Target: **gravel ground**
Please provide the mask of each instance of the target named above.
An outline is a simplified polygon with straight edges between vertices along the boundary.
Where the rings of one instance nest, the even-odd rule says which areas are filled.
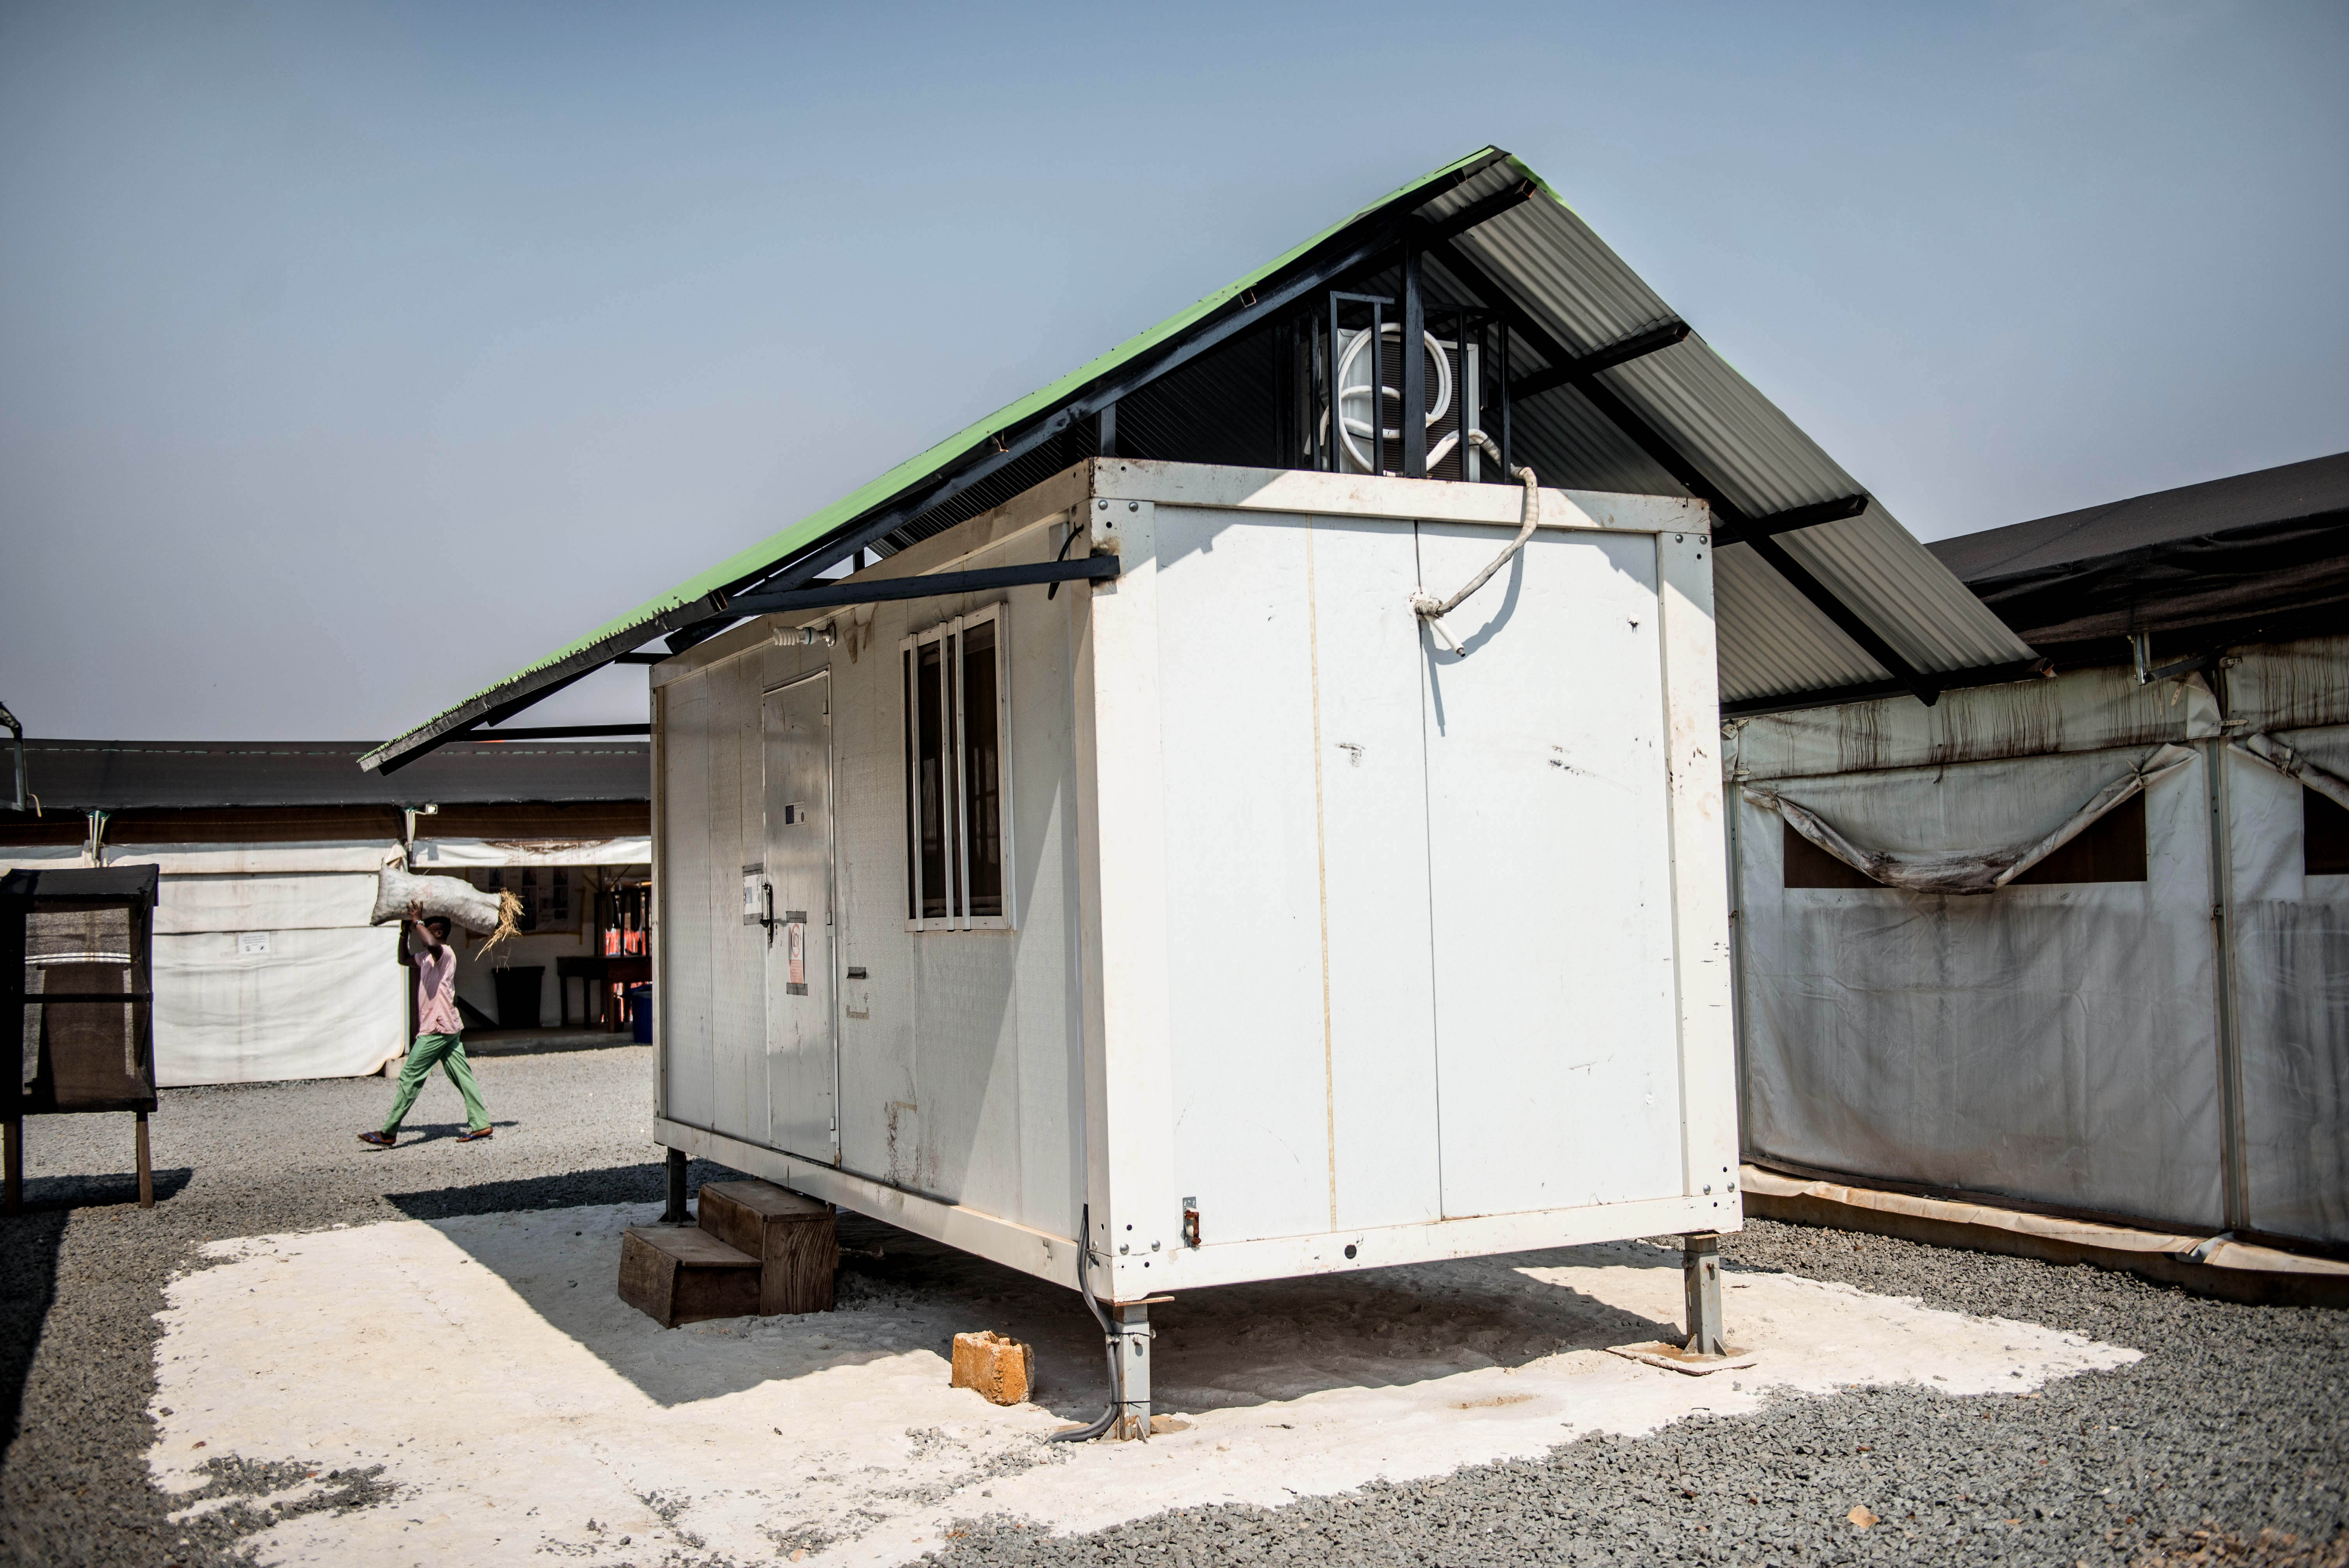
[[[489,1143],[456,1144],[463,1116],[455,1091],[436,1075],[413,1111],[398,1149],[373,1151],[355,1139],[387,1111],[393,1085],[381,1078],[168,1090],[151,1123],[158,1206],[137,1209],[129,1116],[44,1117],[26,1122],[27,1212],[0,1223],[0,1563],[127,1565],[237,1562],[235,1538],[265,1522],[233,1505],[194,1527],[168,1525],[164,1516],[190,1500],[166,1499],[148,1483],[153,1349],[165,1281],[213,1240],[346,1223],[605,1202],[661,1201],[665,1170],[650,1135],[650,1047],[626,1047],[475,1058],[474,1068],[498,1133]],[[219,1462],[209,1495],[247,1498],[284,1486],[274,1468]],[[347,1477],[306,1507],[362,1507],[375,1496],[365,1474]]]
[[[2246,1307],[2200,1299],[2122,1275],[1930,1247],[1887,1238],[1754,1221],[1722,1245],[1729,1269],[1785,1271],[1974,1315],[2031,1321],[2144,1350],[2146,1358],[2127,1368],[2054,1382],[2037,1396],[1951,1398],[1918,1387],[1859,1389],[1831,1398],[1782,1398],[1760,1417],[1687,1418],[1645,1439],[1591,1436],[1556,1449],[1547,1460],[1471,1468],[1429,1481],[1377,1487],[1271,1510],[1225,1507],[1176,1511],[1080,1538],[1047,1538],[1011,1521],[971,1521],[956,1546],[927,1560],[947,1567],[1141,1563],[1641,1564],[2220,1563],[2349,1564],[2349,1314],[2318,1308]]]
[[[1957,1398],[1910,1387],[1779,1401],[1759,1417],[1686,1419],[1648,1438],[1586,1437],[1537,1460],[1495,1465],[1284,1507],[1185,1510],[1086,1536],[1060,1538],[1009,1520],[972,1521],[944,1565],[1330,1562],[1402,1564],[2258,1562],[2349,1565],[2349,1313],[2216,1304],[2115,1274],[1758,1222],[1723,1246],[1731,1268],[1787,1271],[1969,1313],[2034,1321],[2146,1351],[2134,1367],[2054,1383],[2038,1397]],[[481,1060],[476,1066],[500,1133],[490,1145],[458,1145],[456,1097],[440,1081],[428,1089],[401,1149],[375,1154],[351,1136],[381,1114],[390,1086],[380,1078],[169,1092],[154,1124],[159,1205],[148,1213],[132,1204],[128,1118],[42,1119],[28,1124],[29,1212],[0,1225],[0,1562],[105,1564],[228,1563],[264,1516],[234,1503],[192,1528],[165,1522],[173,1507],[146,1480],[152,1349],[164,1282],[210,1240],[335,1224],[599,1202],[658,1201],[663,1171],[650,1140],[646,1048],[623,1047]],[[287,1478],[222,1459],[209,1492],[232,1501],[281,1489]],[[378,1495],[370,1473],[335,1474],[304,1509],[364,1508]]]

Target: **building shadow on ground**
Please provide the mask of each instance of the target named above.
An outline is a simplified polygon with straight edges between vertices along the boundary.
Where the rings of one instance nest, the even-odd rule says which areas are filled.
[[[1062,1417],[1091,1419],[1108,1396],[1101,1335],[1075,1293],[878,1222],[843,1212],[837,1308],[829,1314],[723,1320],[667,1329],[617,1299],[622,1231],[660,1219],[662,1166],[647,1166],[394,1197],[402,1211],[435,1222],[452,1243],[493,1274],[543,1320],[666,1407],[916,1352],[934,1354],[943,1380],[955,1332],[990,1328],[1028,1343],[1035,1350],[1035,1403]],[[1674,1334],[1673,1324],[1624,1309],[1531,1271],[1629,1268],[1680,1272],[1676,1254],[1619,1243],[1186,1291],[1154,1311],[1154,1398],[1159,1408],[1175,1413],[1259,1405],[1334,1389],[1397,1387]],[[623,1207],[533,1219],[523,1212],[595,1203]],[[696,1161],[689,1186],[734,1173]]]
[[[25,1184],[23,1212],[0,1217],[0,1465],[19,1432],[25,1390],[48,1315],[56,1304],[57,1267],[67,1228],[75,1211],[137,1204],[138,1186],[135,1172],[30,1178]],[[154,1200],[160,1205],[186,1188],[194,1172],[187,1167],[153,1171]]]

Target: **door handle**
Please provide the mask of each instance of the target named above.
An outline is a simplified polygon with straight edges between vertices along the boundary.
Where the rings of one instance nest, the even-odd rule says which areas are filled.
[[[769,946],[773,946],[778,923],[774,911],[774,892],[771,882],[766,882],[762,884],[764,903],[764,913],[760,922],[765,929]]]

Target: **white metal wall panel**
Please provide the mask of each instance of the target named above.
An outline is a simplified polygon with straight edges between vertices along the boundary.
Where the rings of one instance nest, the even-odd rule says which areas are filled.
[[[1429,923],[1425,720],[1418,693],[1423,644],[1414,617],[1402,608],[1419,581],[1415,531],[1412,525],[1319,516],[1307,532],[1315,645],[1311,675],[1318,697],[1324,914],[1327,924],[1326,1024],[1330,1057],[1330,1115],[1335,1135],[1331,1228],[1343,1231],[1437,1220],[1443,1212],[1433,946]]]
[[[2249,1222],[2261,1231],[2330,1243],[2349,1243],[2349,875],[2304,874],[2303,787],[2252,758],[2230,752],[2227,756],[2233,897],[2236,1015],[2241,1062],[2244,1153]],[[2349,728],[2284,731],[2277,738],[2336,773],[2349,774]]]
[[[1317,845],[1312,624],[1304,527],[1171,505],[1157,511],[1160,702],[1169,878],[1167,916],[1175,1102],[1172,1109],[1178,1196],[1197,1196],[1204,1219],[1219,1238],[1260,1238],[1332,1230],[1330,1083]]]
[[[713,930],[712,880],[722,872],[731,876],[734,866],[712,864],[709,796],[709,731],[714,719],[712,676],[704,670],[678,678],[658,691],[662,731],[660,797],[664,863],[656,866],[662,922],[654,944],[658,975],[655,1000],[663,1047],[667,1115],[690,1125],[711,1128],[717,1114],[716,1063],[711,1031],[711,990],[716,975],[718,931]]]
[[[1065,912],[1071,754],[1067,616],[1082,599],[1023,594],[1003,618],[1009,712],[1006,743],[1011,765],[1009,882],[1017,929],[906,932],[903,707],[897,645],[904,634],[1002,599],[999,594],[885,603],[842,616],[843,641],[832,651],[842,965],[865,968],[866,977],[843,979],[840,1063],[843,1166],[851,1171],[1061,1234],[1073,1234],[1081,1195],[1081,1088],[1076,956]],[[969,569],[1050,558],[1060,536],[1040,530],[969,559]],[[821,650],[778,650],[770,669],[815,667]]]
[[[843,1167],[877,1181],[927,1191],[919,1142],[922,1089],[916,1071],[918,1037],[926,1017],[920,933],[906,933],[905,796],[898,644],[906,628],[907,603],[891,602],[842,615],[843,639],[830,653],[834,707],[835,832],[843,965],[866,969],[864,979],[843,978],[839,1080]],[[821,665],[826,651],[784,647],[770,655],[770,680],[778,682]]]
[[[1980,896],[1923,896],[1889,889],[1785,889],[1780,818],[1739,798],[1744,1104],[1749,1150],[1763,1159],[2196,1226],[2223,1223],[2209,816],[2200,758],[2148,787],[2147,882],[2019,886]],[[1785,792],[1860,841],[1911,853],[2016,842],[2054,825],[2144,754],[2134,748],[1802,779]]]
[[[1006,869],[1019,923],[1010,945],[1014,963],[1012,1006],[1019,1027],[1016,1055],[991,1092],[1017,1106],[1019,1162],[1001,1185],[1005,1215],[1053,1235],[1076,1235],[1084,1190],[1082,1037],[1081,957],[1072,912],[1079,908],[1074,849],[1072,619],[1084,614],[1089,593],[1066,589],[1040,605],[1034,593],[1020,595],[1008,621],[1011,667],[1009,752],[1011,760],[1014,863]],[[998,562],[1044,558],[1059,547],[1059,530],[1039,534]]]
[[[1509,569],[1446,624],[1467,655],[1427,662],[1428,841],[1435,963],[1444,1213],[1458,1216],[1625,1201],[1682,1191],[1681,1092],[1654,541],[1644,536],[1537,534]],[[1431,585],[1458,582],[1476,572],[1508,537],[1506,530],[1428,524],[1419,533],[1423,573]]]
[[[765,1079],[764,933],[740,923],[740,867],[763,857],[762,778],[758,660],[743,656],[716,665],[709,675],[711,696],[707,756],[709,881],[702,893],[711,941],[710,1042],[715,1095],[713,1130],[762,1143],[769,1138],[769,1102]],[[758,832],[746,831],[746,820],[761,823]]]
[[[765,833],[761,914],[777,924],[740,927],[746,935],[757,932],[765,975],[765,1077],[771,1147],[829,1161],[835,1140],[835,991],[831,718],[828,679],[820,673],[763,695]]]

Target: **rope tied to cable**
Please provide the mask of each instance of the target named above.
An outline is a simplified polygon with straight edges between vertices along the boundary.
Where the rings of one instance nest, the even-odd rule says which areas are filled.
[[[1510,475],[1524,485],[1522,522],[1517,535],[1477,574],[1446,599],[1438,601],[1421,588],[1411,599],[1412,609],[1456,655],[1464,652],[1437,623],[1486,583],[1505,565],[1521,551],[1535,531],[1540,509],[1538,478],[1531,467],[1516,466]],[[1470,429],[1464,438],[1496,463],[1504,461],[1497,445],[1482,429]]]

